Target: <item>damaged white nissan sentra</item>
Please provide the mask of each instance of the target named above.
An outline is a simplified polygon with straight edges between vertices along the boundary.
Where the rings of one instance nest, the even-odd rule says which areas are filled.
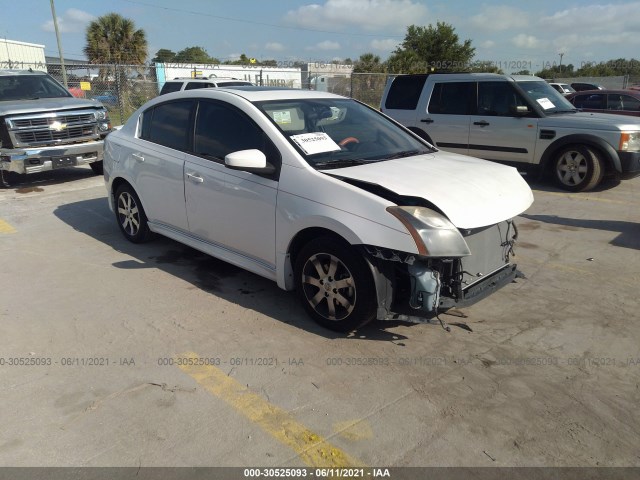
[[[122,128],[106,138],[104,168],[110,206],[126,239],[140,243],[156,232],[272,280],[285,290],[295,290],[308,314],[323,326],[340,331],[352,330],[375,318],[421,321],[449,308],[472,304],[512,281],[518,273],[510,259],[518,231],[512,219],[527,209],[534,199],[531,190],[515,169],[473,158],[439,151],[377,111],[351,99],[321,92],[241,86],[237,88],[185,91],[157,97],[137,111]]]

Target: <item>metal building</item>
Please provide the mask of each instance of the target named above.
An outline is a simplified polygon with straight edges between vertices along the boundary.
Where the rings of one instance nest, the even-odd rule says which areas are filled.
[[[35,70],[47,71],[44,51],[45,45],[35,44],[12,40],[0,39],[0,69],[26,69],[31,68]]]

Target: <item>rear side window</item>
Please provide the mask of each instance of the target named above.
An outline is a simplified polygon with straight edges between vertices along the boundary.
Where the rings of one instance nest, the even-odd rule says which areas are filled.
[[[143,113],[143,117],[141,133],[141,138],[157,144],[178,150],[185,151],[188,147],[190,118],[194,101],[192,100],[185,100],[161,104]]]
[[[385,104],[385,109],[413,110],[416,108],[428,75],[407,75],[405,76],[399,76],[394,79],[389,89]]]
[[[215,84],[207,82],[190,82],[186,84],[185,90],[190,90],[194,89],[207,88],[215,87]]]
[[[182,82],[166,82],[162,88],[160,92],[160,95],[174,92],[179,91],[182,85]]]
[[[608,109],[611,110],[638,111],[640,108],[640,100],[628,95],[620,94],[608,94]]]
[[[465,115],[470,115],[475,107],[475,82],[447,82],[445,83],[435,83],[433,91],[429,103],[428,109],[429,113],[438,114]]]

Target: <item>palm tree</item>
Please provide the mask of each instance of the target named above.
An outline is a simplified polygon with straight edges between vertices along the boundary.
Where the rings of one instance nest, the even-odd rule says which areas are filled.
[[[83,50],[91,63],[100,64],[138,65],[144,63],[147,57],[147,42],[145,32],[141,29],[136,30],[134,22],[115,13],[109,13],[91,22],[87,28],[86,35],[87,43]]]
[[[136,28],[134,22],[116,13],[109,13],[90,23],[86,31],[86,45],[83,49],[91,64],[102,64],[99,70],[99,77],[104,81],[108,80],[109,70],[114,71],[115,82],[121,119],[125,116],[124,109],[129,102],[129,90],[127,80],[128,74],[131,70],[130,65],[141,66],[132,70],[142,72],[142,67],[147,57],[147,42],[144,30]],[[104,65],[113,65],[112,69],[104,66]]]

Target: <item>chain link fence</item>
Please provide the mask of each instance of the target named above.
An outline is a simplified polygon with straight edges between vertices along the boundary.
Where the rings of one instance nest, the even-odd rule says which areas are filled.
[[[74,96],[82,98],[92,98],[101,101],[109,111],[113,125],[123,124],[132,113],[149,100],[157,96],[165,80],[157,78],[157,71],[155,65],[100,65],[77,62],[65,63],[68,88]],[[293,69],[280,70],[255,67],[236,66],[237,73],[233,73],[234,78],[248,79],[257,85],[272,86],[292,86],[305,89],[329,92],[354,98],[375,108],[379,107],[385,86],[393,76],[385,73],[355,73],[349,72],[331,73],[301,69],[299,73],[299,79],[292,84],[290,78]],[[627,75],[614,77],[590,77],[558,78],[554,80],[566,83],[579,82],[597,83],[609,89],[640,88],[640,77],[631,77]],[[230,68],[232,66],[200,65],[184,65],[188,76],[209,77],[220,77],[231,76],[220,67]],[[13,62],[9,65],[0,64],[0,68],[44,70],[45,65]],[[46,71],[63,84],[62,66],[58,64],[46,64]]]

